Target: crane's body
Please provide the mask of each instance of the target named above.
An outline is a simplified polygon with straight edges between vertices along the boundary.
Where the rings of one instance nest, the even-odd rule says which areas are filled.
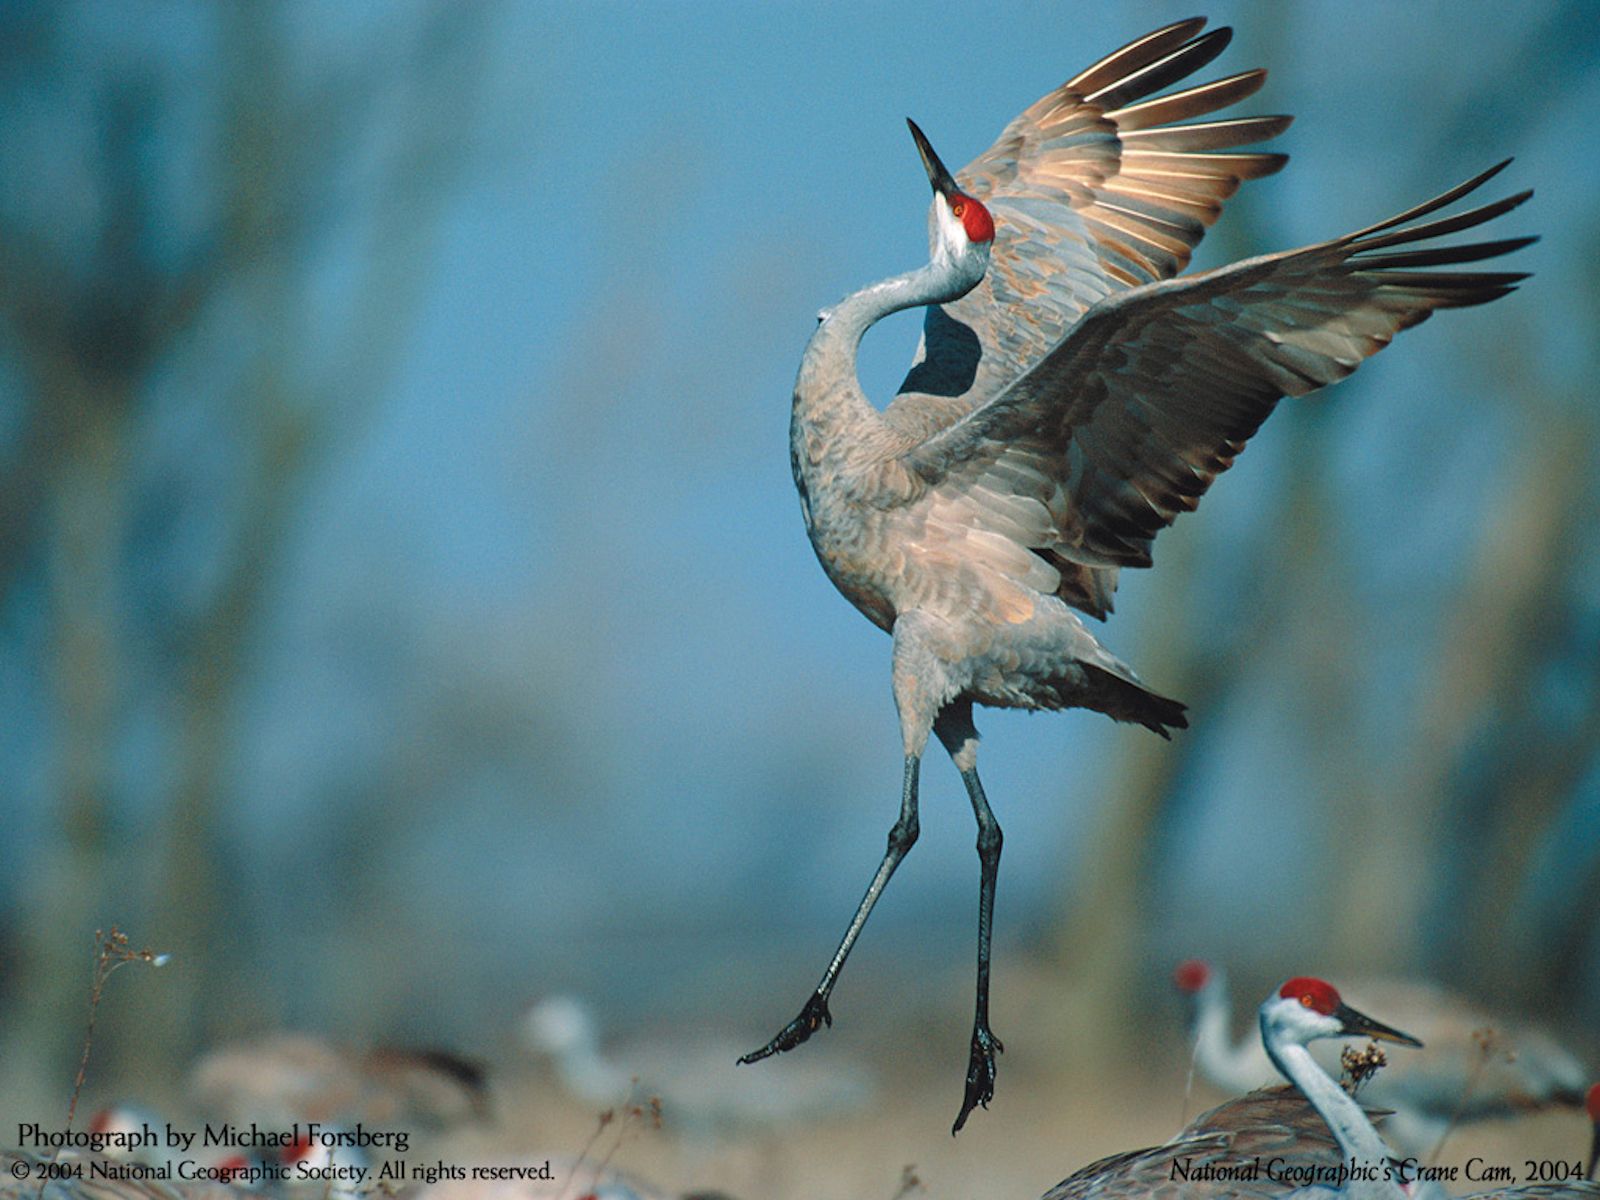
[[[1342,1159],[1339,1146],[1320,1114],[1294,1088],[1280,1086],[1254,1091],[1200,1115],[1170,1140],[1158,1146],[1114,1154],[1084,1166],[1044,1193],[1042,1200],[1118,1200],[1161,1196],[1176,1200],[1268,1200],[1286,1195],[1292,1188],[1282,1180],[1308,1178],[1319,1169],[1332,1173]],[[1280,1168],[1270,1176],[1261,1165],[1274,1159]]]
[[[884,856],[829,966],[799,1015],[745,1062],[796,1047],[830,1019],[827,997],[876,900],[917,838],[919,761],[932,732],[959,769],[977,818],[980,873],[977,999],[965,1097],[955,1127],[992,1098],[998,1042],[988,1024],[989,943],[1002,836],[977,775],[973,704],[1034,709],[1089,708],[1161,733],[1186,726],[1183,704],[1152,691],[1090,632],[1080,615],[1106,616],[1121,568],[1149,566],[1151,541],[1179,512],[1192,509],[1283,395],[1301,395],[1347,375],[1397,333],[1441,308],[1483,303],[1506,293],[1522,275],[1410,269],[1469,262],[1517,248],[1529,239],[1386,253],[1389,248],[1478,225],[1522,202],[1526,194],[1404,229],[1482,184],[1494,170],[1387,221],[1341,238],[1176,280],[1195,245],[1241,182],[1279,170],[1284,155],[1238,149],[1282,132],[1287,116],[1247,117],[1172,124],[1211,113],[1255,92],[1265,72],[1252,71],[1158,96],[1218,56],[1231,35],[1192,19],[1152,32],[1081,72],[1011,121],[995,144],[955,178],[912,125],[933,191],[928,265],[858,291],[823,313],[804,354],[792,401],[791,459],[807,532],[827,575],[856,607],[893,638],[892,680],[905,752],[901,807]],[[879,411],[856,379],[856,354],[863,333],[885,315],[926,305],[923,343],[898,397]]]
[[[1577,1108],[1584,1104],[1588,1074],[1580,1061],[1547,1031],[1493,1014],[1437,985],[1405,980],[1373,980],[1351,983],[1346,991],[1363,1007],[1385,1013],[1424,1040],[1427,1049],[1392,1060],[1360,1089],[1364,1101],[1393,1113],[1384,1126],[1386,1137],[1410,1153],[1429,1157],[1453,1123],[1505,1118],[1549,1107]],[[1221,970],[1200,960],[1188,960],[1175,970],[1174,981],[1189,1004],[1195,1064],[1213,1084],[1228,1091],[1245,1092],[1273,1077],[1274,1067],[1254,1029],[1233,1041],[1226,977]],[[1321,1059],[1324,1070],[1338,1061],[1334,1042],[1322,1042],[1331,1051]]]

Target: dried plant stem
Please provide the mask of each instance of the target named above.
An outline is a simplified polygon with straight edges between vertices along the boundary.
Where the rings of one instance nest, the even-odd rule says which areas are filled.
[[[148,948],[137,951],[130,949],[128,937],[113,925],[109,931],[96,930],[93,980],[91,989],[85,1038],[67,1112],[65,1132],[70,1132],[85,1081],[94,1039],[98,1011],[107,981],[116,970],[130,962],[139,962],[158,967],[166,964],[170,956],[156,953]],[[58,1144],[51,1152],[48,1160],[52,1165],[59,1160],[62,1146]],[[48,1175],[42,1172],[38,1196],[42,1200]]]

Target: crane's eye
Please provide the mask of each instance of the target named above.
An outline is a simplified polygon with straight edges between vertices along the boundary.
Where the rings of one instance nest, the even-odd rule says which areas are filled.
[[[1298,998],[1303,1007],[1310,1008],[1314,1007],[1314,999],[1311,994],[1305,993]]]
[[[966,206],[964,201],[960,200],[956,200],[951,207],[952,214],[959,219],[963,217]]]

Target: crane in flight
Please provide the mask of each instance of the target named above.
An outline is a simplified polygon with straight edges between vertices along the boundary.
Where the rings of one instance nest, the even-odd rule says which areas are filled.
[[[1284,395],[1299,396],[1349,375],[1363,360],[1439,308],[1479,305],[1508,293],[1524,274],[1416,268],[1458,266],[1518,249],[1529,237],[1423,249],[1402,246],[1481,225],[1519,205],[1529,193],[1423,221],[1486,182],[1503,164],[1387,220],[1343,237],[1174,279],[1239,183],[1280,169],[1284,155],[1238,149],[1281,133],[1290,118],[1264,116],[1192,121],[1255,93],[1266,74],[1259,69],[1157,96],[1216,58],[1232,35],[1194,18],[1154,31],[1104,58],[1022,112],[983,154],[953,177],[916,125],[910,126],[933,190],[928,264],[859,290],[823,312],[803,355],[791,407],[791,461],[805,525],[823,569],[846,598],[892,638],[892,685],[904,742],[902,801],[883,858],[822,977],[796,1017],[744,1063],[797,1047],[831,1019],[828,996],[875,903],[918,836],[919,762],[932,732],[955,761],[977,818],[980,879],[976,1004],[965,1091],[953,1132],[993,1097],[999,1041],[989,1027],[988,998],[992,912],[1003,835],[979,782],[973,704],[1030,709],[1089,708],[1162,734],[1187,725],[1184,704],[1156,693],[1094,637],[1079,614],[1107,616],[1121,568],[1149,566],[1153,537],[1197,502]],[[926,305],[922,345],[898,395],[881,411],[867,399],[856,376],[857,347],[867,328],[893,312]]]

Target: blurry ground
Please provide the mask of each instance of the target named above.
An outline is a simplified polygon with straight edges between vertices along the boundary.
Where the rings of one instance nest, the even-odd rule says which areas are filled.
[[[961,1098],[970,1025],[970,969],[964,961],[914,976],[866,952],[833,996],[834,1027],[816,1038],[860,1061],[879,1077],[878,1097],[863,1109],[760,1134],[721,1138],[683,1136],[667,1107],[661,1130],[621,1115],[596,1138],[598,1109],[565,1095],[550,1068],[519,1046],[514,1029],[484,1031],[482,1042],[458,1048],[484,1061],[493,1074],[493,1111],[486,1123],[415,1140],[405,1160],[412,1166],[516,1158],[561,1160],[582,1153],[669,1191],[714,1190],[741,1200],[897,1200],[908,1165],[921,1183],[906,1196],[1031,1200],[1077,1168],[1108,1154],[1163,1142],[1189,1119],[1227,1098],[1197,1079],[1186,1098],[1187,1064],[1175,996],[1152,995],[1148,1016],[1127,1015],[1141,1031],[1125,1040],[1138,1049],[1118,1058],[1075,1017],[1071,986],[1012,947],[1003,950],[994,979],[993,1022],[1006,1045],[993,1108],[975,1112],[958,1138],[948,1132]],[[659,1039],[670,1045],[681,1035],[717,1032],[760,1044],[801,1000],[805,984],[792,966],[779,971],[752,965],[727,1002],[727,1015],[680,1023],[646,1016],[631,1028],[607,1027],[610,1040]],[[1439,1161],[1464,1165],[1470,1156],[1511,1167],[1521,1180],[1526,1158],[1581,1159],[1588,1148],[1588,1124],[1580,1113],[1546,1113],[1496,1125],[1469,1126],[1453,1135]],[[195,1127],[168,1082],[149,1086],[92,1068],[78,1127],[95,1106],[116,1099],[152,1104],[181,1127]],[[8,1079],[0,1089],[0,1131],[28,1119],[56,1128],[71,1081],[57,1089]],[[804,1046],[792,1054],[744,1068],[781,1086],[786,1065],[807,1055]],[[769,1009],[773,1028],[747,1026],[745,1013]],[[1478,1189],[1464,1182],[1451,1189],[1461,1194]],[[114,984],[106,1004],[120,1001]]]

